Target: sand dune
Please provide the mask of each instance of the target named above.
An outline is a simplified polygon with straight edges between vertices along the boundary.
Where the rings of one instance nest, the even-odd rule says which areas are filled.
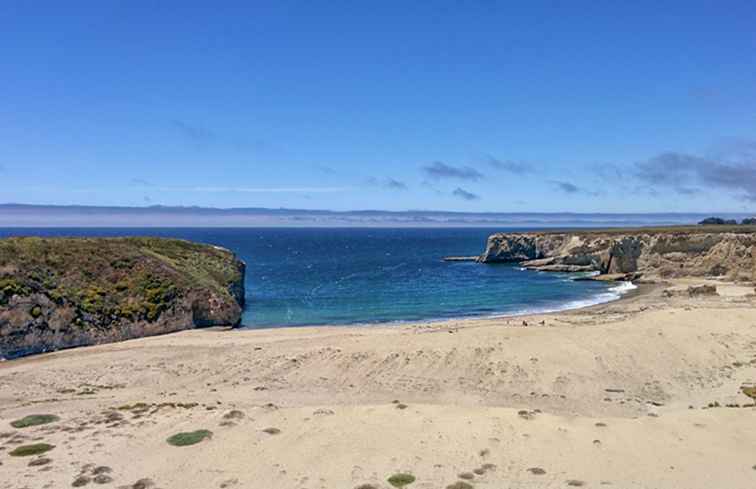
[[[0,364],[0,488],[52,488],[76,486],[187,488],[388,488],[391,474],[408,473],[416,477],[410,488],[443,488],[461,481],[478,488],[616,487],[621,488],[751,488],[756,486],[756,412],[741,387],[756,383],[756,304],[751,287],[719,283],[720,296],[691,298],[682,293],[666,297],[659,286],[620,302],[579,311],[526,317],[372,327],[328,327],[249,331],[198,330],[31,357]],[[205,429],[213,435],[194,445],[175,447],[165,441],[171,435]],[[59,415],[57,422],[19,429],[9,424],[32,413]],[[56,446],[45,454],[25,457],[9,455],[17,447],[43,442]],[[693,282],[678,281],[669,287],[682,291]]]

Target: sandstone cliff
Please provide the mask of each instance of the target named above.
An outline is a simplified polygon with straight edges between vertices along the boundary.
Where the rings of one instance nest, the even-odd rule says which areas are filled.
[[[756,234],[751,230],[740,232],[721,232],[704,228],[668,228],[615,231],[592,231],[495,234],[488,238],[487,248],[478,260],[485,263],[502,262],[520,262],[524,267],[547,271],[596,271],[602,274],[642,274],[647,277],[715,276],[738,280],[754,280],[754,254],[756,242]]]
[[[178,240],[149,238],[11,238],[0,240],[0,359],[69,347],[104,343],[204,326],[239,324],[244,300],[244,263],[226,249]]]

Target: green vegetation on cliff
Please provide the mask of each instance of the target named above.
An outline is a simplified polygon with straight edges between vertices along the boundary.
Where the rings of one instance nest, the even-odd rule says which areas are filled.
[[[180,240],[142,237],[126,238],[51,238],[25,237],[0,240],[0,356],[24,335],[25,348],[33,347],[34,339],[28,335],[36,333],[49,338],[53,347],[111,341],[141,335],[134,327],[144,330],[146,325],[169,321],[182,324],[163,327],[152,327],[146,334],[216,324],[238,324],[244,299],[243,284],[244,265],[230,251],[217,247]],[[101,338],[93,338],[93,331],[100,331]],[[55,340],[50,339],[52,332],[57,335]]]

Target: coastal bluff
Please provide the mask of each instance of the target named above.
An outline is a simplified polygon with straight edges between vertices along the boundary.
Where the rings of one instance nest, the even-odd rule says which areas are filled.
[[[173,239],[151,238],[49,238],[25,237],[0,239],[0,358],[10,358],[71,347],[106,343],[200,327],[222,325],[235,326],[239,324],[244,303],[244,282],[245,264],[230,251],[219,247]]]
[[[695,227],[680,227],[615,230],[556,231],[494,234],[488,238],[486,248],[478,260],[483,263],[515,262],[528,269],[559,272],[598,272],[601,276],[621,278],[642,275],[647,278],[702,277],[721,277],[737,281],[756,279],[756,263],[753,256],[756,251],[756,228],[749,226],[736,231],[730,227],[722,228],[705,226]]]

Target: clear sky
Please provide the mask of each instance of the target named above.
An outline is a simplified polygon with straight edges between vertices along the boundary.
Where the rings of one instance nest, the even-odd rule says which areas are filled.
[[[756,5],[753,1],[519,2],[204,1],[7,1],[0,2],[0,202],[109,205],[194,205],[224,207],[287,207],[321,209],[436,209],[470,211],[750,211],[756,202]]]

